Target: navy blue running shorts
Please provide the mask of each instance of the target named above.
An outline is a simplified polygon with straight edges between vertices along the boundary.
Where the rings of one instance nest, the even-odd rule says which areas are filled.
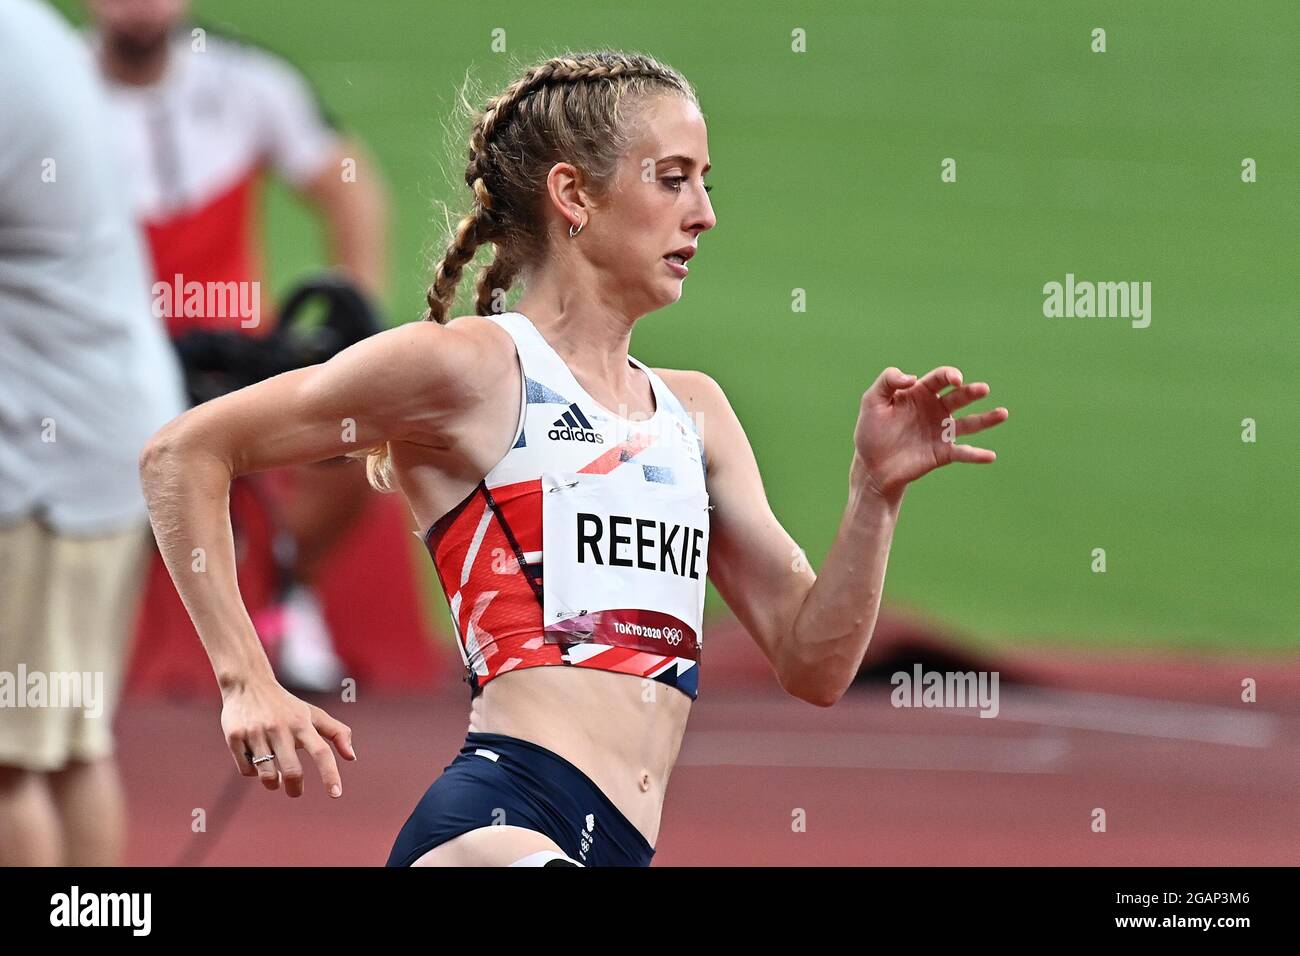
[[[534,743],[507,735],[470,732],[456,758],[427,790],[399,833],[386,864],[391,867],[408,866],[432,848],[471,830],[495,824],[517,826],[537,831],[552,839],[566,855],[586,866],[648,866],[655,851],[641,833],[582,771],[554,752]]]

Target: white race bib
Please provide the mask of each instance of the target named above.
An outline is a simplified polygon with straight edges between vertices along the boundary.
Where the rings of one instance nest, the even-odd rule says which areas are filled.
[[[698,660],[701,641],[709,530],[708,493],[704,490],[598,474],[545,472],[541,476],[542,489],[544,622],[547,642],[565,644],[591,642]]]

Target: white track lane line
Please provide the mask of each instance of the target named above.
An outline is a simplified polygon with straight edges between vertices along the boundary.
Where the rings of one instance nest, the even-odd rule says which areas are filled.
[[[1278,741],[1280,723],[1276,715],[1246,712],[1228,707],[1079,691],[1061,691],[1021,686],[1002,690],[997,721],[1218,744],[1255,748],[1268,748]],[[963,716],[978,716],[976,711],[952,709],[947,713]]]

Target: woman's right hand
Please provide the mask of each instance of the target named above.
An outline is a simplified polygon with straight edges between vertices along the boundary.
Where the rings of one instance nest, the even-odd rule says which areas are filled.
[[[298,699],[271,678],[249,682],[225,692],[222,713],[222,729],[239,771],[243,776],[258,776],[268,790],[277,790],[282,776],[288,797],[299,797],[303,794],[304,772],[297,755],[297,749],[306,750],[316,765],[327,792],[334,798],[342,796],[341,777],[328,739],[347,760],[356,760],[351,729],[318,707]],[[274,754],[275,760],[252,763],[250,758]]]

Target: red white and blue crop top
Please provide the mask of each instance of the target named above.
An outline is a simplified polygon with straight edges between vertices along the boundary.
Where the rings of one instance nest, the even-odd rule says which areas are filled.
[[[635,358],[628,358],[650,378],[657,408],[648,419],[615,415],[595,402],[526,315],[514,312],[491,316],[514,340],[523,377],[519,422],[513,446],[465,499],[432,525],[425,538],[447,598],[472,694],[501,673],[537,666],[567,665],[634,675],[674,686],[693,699],[697,696],[708,547],[709,511],[703,443],[688,413],[659,376]]]

